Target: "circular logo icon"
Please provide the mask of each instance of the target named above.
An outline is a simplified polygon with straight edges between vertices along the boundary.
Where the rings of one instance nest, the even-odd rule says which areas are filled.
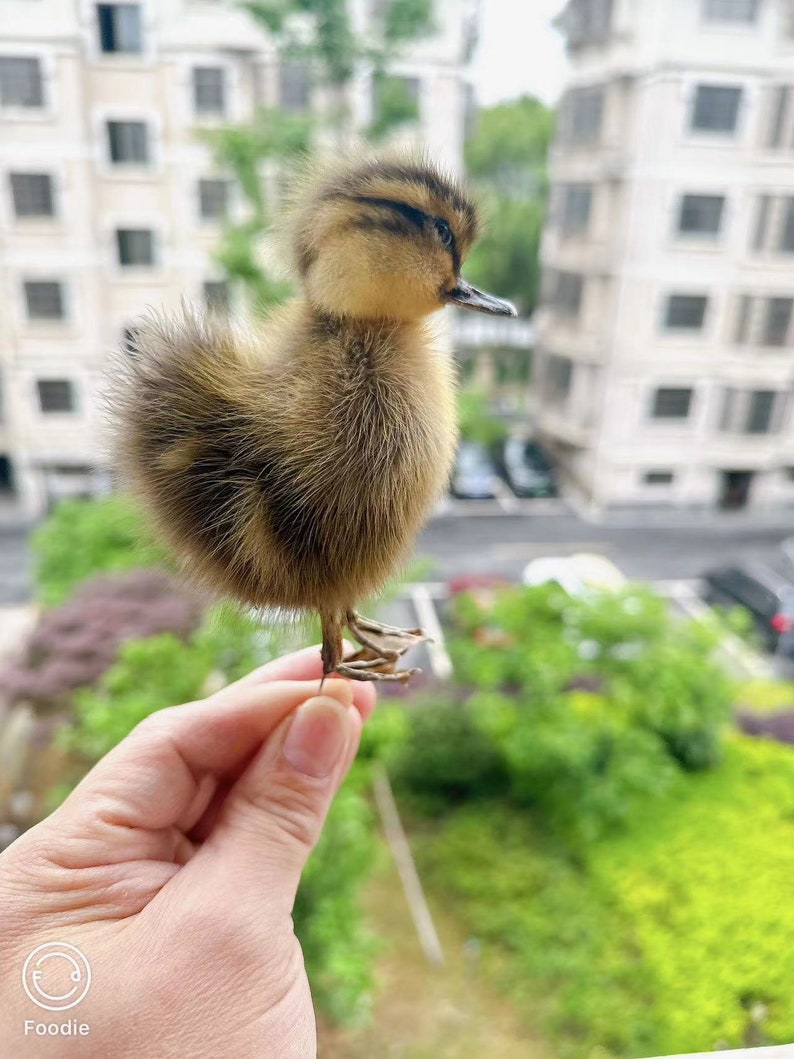
[[[64,1011],[74,1007],[85,998],[91,983],[91,972],[87,958],[77,947],[64,942],[48,942],[36,947],[26,959],[22,972],[23,987],[29,999],[39,1007],[49,1011]]]

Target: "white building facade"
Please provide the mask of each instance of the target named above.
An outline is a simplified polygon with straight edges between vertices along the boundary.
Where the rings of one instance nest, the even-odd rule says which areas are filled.
[[[109,486],[100,392],[109,351],[132,340],[136,318],[150,306],[175,307],[183,296],[221,309],[233,297],[213,256],[227,216],[240,216],[243,205],[227,173],[218,170],[200,130],[248,122],[260,106],[313,111],[321,95],[304,68],[279,66],[271,40],[233,0],[141,0],[135,3],[97,3],[92,0],[0,0],[0,498],[14,499],[26,515],[37,516],[62,496],[101,492]],[[468,87],[464,69],[472,46],[476,3],[471,0],[438,0],[434,36],[418,43],[392,67],[416,99],[418,121],[404,131],[454,168],[460,166]],[[351,103],[356,126],[365,129],[372,119],[372,78],[365,72],[353,85]],[[379,0],[354,0],[354,15],[362,28],[378,12]]]
[[[537,316],[539,350],[535,370],[538,431],[555,450],[572,485],[598,506],[653,504],[737,507],[794,504],[794,3],[790,0],[571,0],[560,19],[575,71],[561,106],[551,165],[552,203],[543,246],[543,305]]]

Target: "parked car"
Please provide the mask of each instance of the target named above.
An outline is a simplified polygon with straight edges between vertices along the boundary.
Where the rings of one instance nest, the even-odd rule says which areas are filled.
[[[710,570],[704,576],[704,597],[708,603],[727,608],[741,606],[749,612],[766,648],[773,652],[780,651],[787,654],[794,654],[794,582],[786,575],[763,563],[738,563]]]
[[[485,446],[474,442],[462,442],[459,448],[449,490],[455,497],[466,499],[490,499],[496,496],[498,485],[498,475],[493,462]]]
[[[593,592],[617,592],[627,585],[626,578],[616,565],[602,555],[585,553],[578,553],[570,556],[554,557],[540,557],[529,562],[523,571],[522,580],[525,585],[534,586],[552,582],[558,583],[570,596],[577,597]]]
[[[520,497],[549,497],[557,495],[557,483],[552,466],[547,455],[536,441],[512,438],[499,444],[495,454],[498,469],[514,493]]]

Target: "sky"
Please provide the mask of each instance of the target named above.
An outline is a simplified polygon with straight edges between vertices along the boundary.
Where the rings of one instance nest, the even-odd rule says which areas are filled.
[[[561,37],[550,25],[551,20],[565,4],[565,0],[481,0],[480,39],[472,66],[478,100],[481,105],[489,105],[527,93],[535,95],[547,103],[554,103],[560,95],[567,68]]]

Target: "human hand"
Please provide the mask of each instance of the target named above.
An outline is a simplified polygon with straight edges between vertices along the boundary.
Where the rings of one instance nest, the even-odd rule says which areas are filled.
[[[0,1054],[10,1056],[100,1056],[104,1059],[179,1057],[286,1059],[316,1056],[315,1020],[300,947],[292,931],[291,911],[302,869],[320,833],[327,811],[357,751],[362,724],[374,707],[373,685],[328,678],[319,695],[320,657],[316,648],[273,662],[203,701],[160,711],[148,718],[100,762],[52,815],[19,838],[0,857]],[[39,944],[55,941],[74,945],[86,956],[92,972],[90,991],[76,1008],[54,1012],[39,1009],[24,993],[20,974],[26,958]],[[70,989],[66,960],[53,959],[46,973],[49,993],[61,995]],[[35,1024],[60,1025],[75,1020],[76,1035],[38,1036]]]

